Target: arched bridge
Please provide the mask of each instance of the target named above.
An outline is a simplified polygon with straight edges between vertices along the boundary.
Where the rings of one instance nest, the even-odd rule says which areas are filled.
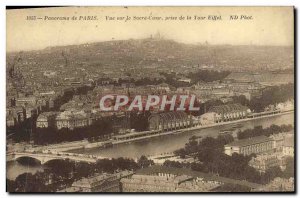
[[[68,159],[74,161],[79,161],[91,163],[95,163],[96,161],[100,159],[104,159],[104,157],[96,156],[92,155],[88,155],[71,153],[59,152],[61,153],[46,153],[38,152],[40,153],[30,152],[15,152],[7,154],[7,161],[12,161],[17,160],[24,157],[32,158],[37,160],[41,162],[41,164],[43,164],[49,161],[54,160],[64,160]]]

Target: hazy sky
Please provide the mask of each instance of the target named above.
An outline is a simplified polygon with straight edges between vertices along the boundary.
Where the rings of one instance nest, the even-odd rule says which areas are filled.
[[[131,7],[127,8],[117,7],[74,7],[72,8],[57,8],[37,9],[7,10],[7,51],[14,51],[40,49],[50,46],[78,44],[97,41],[130,39],[131,38],[145,38],[159,31],[165,38],[172,39],[180,42],[189,43],[203,43],[206,41],[211,44],[227,44],[238,45],[242,44],[269,45],[293,45],[294,39],[294,34],[293,7],[180,7]],[[74,21],[44,20],[44,16],[53,17],[67,17],[78,16],[97,16],[97,20],[93,21]],[[191,16],[191,20],[174,20],[176,21],[156,20],[146,21],[133,19],[134,16],[143,16],[147,17],[151,15],[155,17],[159,16],[163,18],[170,16],[177,17],[184,16],[182,17]],[[229,20],[230,15],[245,15],[252,16],[253,20]],[[122,20],[106,21],[105,16],[119,17],[130,16],[132,20],[126,22]],[[208,15],[215,15],[223,17],[221,21],[206,20]],[[41,17],[42,20],[31,21],[26,19],[27,16],[34,16]],[[206,17],[205,20],[194,20],[194,15]]]

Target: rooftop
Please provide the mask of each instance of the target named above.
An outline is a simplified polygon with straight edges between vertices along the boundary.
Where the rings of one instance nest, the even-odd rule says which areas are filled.
[[[158,175],[159,173],[163,173],[176,175],[180,176],[181,175],[191,176],[195,178],[203,178],[203,181],[217,181],[222,183],[237,184],[250,187],[251,188],[257,188],[262,186],[259,184],[238,180],[228,178],[217,176],[213,174],[206,173],[190,170],[192,169],[180,168],[166,167],[157,165],[153,165],[153,166],[146,168],[140,169],[136,171],[136,174],[143,175]]]

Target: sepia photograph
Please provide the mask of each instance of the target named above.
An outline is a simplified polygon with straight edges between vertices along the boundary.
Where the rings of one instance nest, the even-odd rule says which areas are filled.
[[[14,193],[175,193],[295,193],[295,93],[295,89],[294,6],[259,6],[255,7],[223,6],[127,6],[67,6],[69,7],[6,8],[6,183],[6,192]]]

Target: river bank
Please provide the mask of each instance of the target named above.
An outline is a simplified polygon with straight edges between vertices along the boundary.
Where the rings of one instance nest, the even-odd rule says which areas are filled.
[[[185,143],[189,141],[190,137],[195,136],[201,138],[208,137],[217,137],[221,130],[230,130],[238,124],[235,123],[226,123],[226,125],[219,125],[211,127],[201,128],[202,129],[195,128],[187,132],[183,132],[173,133],[171,135],[155,136],[150,139],[146,138],[134,141],[125,142],[118,144],[114,144],[112,147],[102,148],[97,147],[89,149],[84,149],[84,148],[72,150],[68,151],[71,152],[89,154],[115,158],[120,157],[127,157],[135,159],[143,155],[147,156],[158,155],[173,152],[173,151],[183,147]],[[275,116],[266,116],[259,119],[255,119],[243,120],[243,122],[240,122],[241,127],[236,129],[236,131],[240,129],[241,130],[251,129],[256,126],[269,127],[273,124],[281,125],[284,124],[289,124],[294,125],[294,115],[291,111],[290,113],[286,113]]]
[[[281,113],[271,114],[266,114],[266,116],[264,111],[261,115],[259,114],[255,114],[256,117],[240,119],[226,122],[215,123],[213,124],[196,126],[177,130],[164,132],[153,131],[141,132],[136,132],[137,136],[138,137],[131,138],[129,138],[133,136],[129,136],[128,139],[120,140],[115,140],[111,141],[111,144],[114,145],[125,143],[142,140],[156,137],[170,135],[187,132],[192,132],[196,130],[198,130],[215,127],[220,126],[230,125],[244,122],[252,120],[258,120],[256,119],[266,118],[270,117],[283,115],[287,114],[294,113],[293,109],[292,111],[280,112]],[[110,142],[106,141],[105,142],[101,142],[87,143],[87,144],[83,146],[83,148],[88,149],[100,147],[104,147]],[[144,133],[140,136],[138,136],[139,133]]]
[[[248,121],[261,119],[271,117],[277,117],[282,115],[295,113],[293,109],[289,111],[272,113],[273,112],[265,112],[252,114],[256,116],[231,121],[216,123],[206,125],[202,125],[186,128],[170,131],[163,132],[159,131],[154,131],[136,132],[125,135],[122,135],[126,138],[115,140],[109,140],[93,142],[89,142],[85,140],[55,144],[44,146],[37,146],[28,148],[24,151],[32,152],[36,151],[59,152],[65,152],[72,151],[80,149],[88,149],[101,148],[106,149],[104,148],[110,147],[121,144],[134,142],[149,139],[158,137],[167,136],[183,133],[188,133],[204,129],[218,127],[247,122]]]

